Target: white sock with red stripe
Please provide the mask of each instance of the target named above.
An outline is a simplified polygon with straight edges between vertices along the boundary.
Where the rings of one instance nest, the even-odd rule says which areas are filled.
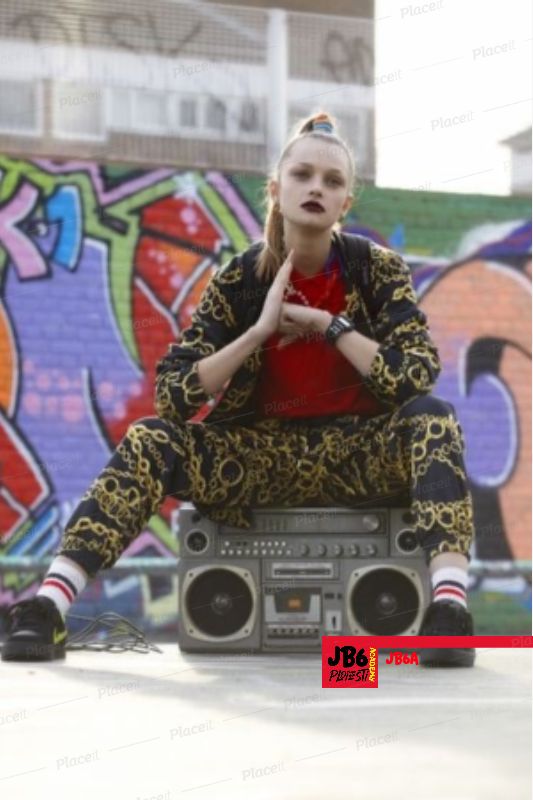
[[[458,567],[443,567],[438,569],[431,575],[432,591],[432,601],[453,600],[459,603],[466,609],[467,607],[467,592],[466,592],[468,577],[467,571]]]
[[[88,576],[80,566],[65,556],[57,556],[52,562],[41,586],[37,591],[37,595],[43,595],[51,599],[56,605],[64,619],[68,610],[77,597],[85,587],[88,581]]]

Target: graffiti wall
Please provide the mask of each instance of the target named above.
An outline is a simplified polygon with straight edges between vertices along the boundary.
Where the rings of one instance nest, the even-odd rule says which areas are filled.
[[[155,364],[186,325],[212,271],[261,234],[261,214],[253,199],[259,197],[260,178],[170,169],[143,170],[84,162],[0,158],[0,553],[37,558],[54,553],[73,509],[133,420],[155,413],[153,402]],[[421,307],[427,312],[444,367],[435,392],[454,404],[465,433],[467,466],[474,494],[477,536],[475,557],[486,560],[530,559],[531,523],[531,343],[530,339],[531,229],[525,198],[523,216],[503,225],[479,219],[480,236],[466,228],[456,246],[461,258],[443,260],[436,251],[413,260],[412,269]],[[169,497],[126,552],[126,556],[175,556],[177,543],[170,527],[170,514],[180,503]],[[0,590],[1,607],[36,592],[36,576],[4,575]],[[355,208],[346,230],[363,233],[396,249],[391,230],[382,230],[365,218],[364,204]],[[134,575],[124,580],[123,592],[143,598],[143,579]],[[396,204],[395,234],[402,223],[402,208]]]

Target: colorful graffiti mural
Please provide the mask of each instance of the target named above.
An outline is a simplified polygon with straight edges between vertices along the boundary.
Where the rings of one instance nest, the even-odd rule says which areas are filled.
[[[531,348],[530,316],[531,302],[531,257],[517,258],[518,247],[531,248],[531,226],[524,226],[514,231],[505,239],[472,254],[466,259],[440,271],[425,291],[422,304],[431,322],[432,331],[439,346],[443,367],[436,391],[454,404],[463,428],[467,445],[466,461],[473,492],[476,516],[476,555],[482,559],[531,559]]]
[[[77,161],[23,160],[0,156],[0,547],[3,554],[39,557],[53,553],[76,503],[105,462],[131,422],[153,413],[154,365],[188,322],[212,270],[261,234],[261,217],[236,177],[213,171],[142,170]],[[422,308],[427,312],[444,364],[436,393],[454,403],[465,432],[467,465],[474,490],[477,533],[476,556],[483,559],[530,559],[531,377],[530,306],[531,282],[531,224],[518,219],[506,234],[457,262],[435,267],[430,258],[413,272]],[[132,544],[126,555],[176,555],[176,544],[169,525],[170,513],[179,503],[170,497]],[[4,582],[0,592],[0,606],[35,591],[23,574]],[[360,231],[385,244],[388,240],[381,231],[371,230],[358,219],[346,229]],[[126,582],[129,590],[141,580],[134,576]]]

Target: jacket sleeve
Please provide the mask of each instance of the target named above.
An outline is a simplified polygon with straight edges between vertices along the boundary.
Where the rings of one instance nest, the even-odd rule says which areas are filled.
[[[192,315],[190,326],[182,331],[177,342],[169,345],[166,355],[157,362],[156,369],[154,407],[159,418],[180,424],[193,416],[207,402],[217,396],[206,393],[199,379],[198,364],[201,359],[216,352],[230,342],[237,335],[238,325],[235,309],[235,285],[238,281],[241,270],[236,255],[229,263],[217,269],[210,278]]]
[[[439,352],[431,339],[426,316],[417,306],[417,300],[409,267],[399,254],[389,249],[371,243],[371,290],[374,331],[379,346],[367,374],[363,379],[364,383],[379,400],[386,404],[399,405],[419,395],[430,393],[441,371]]]

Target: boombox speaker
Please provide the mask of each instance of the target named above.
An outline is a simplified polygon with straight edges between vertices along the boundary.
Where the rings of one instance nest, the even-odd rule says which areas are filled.
[[[184,503],[172,514],[172,528],[177,532],[179,545],[178,578],[178,644],[184,652],[320,652],[322,635],[416,635],[431,597],[430,575],[413,528],[413,515],[409,508],[279,507],[254,508],[252,529],[248,530],[214,522],[202,516],[191,503]]]

